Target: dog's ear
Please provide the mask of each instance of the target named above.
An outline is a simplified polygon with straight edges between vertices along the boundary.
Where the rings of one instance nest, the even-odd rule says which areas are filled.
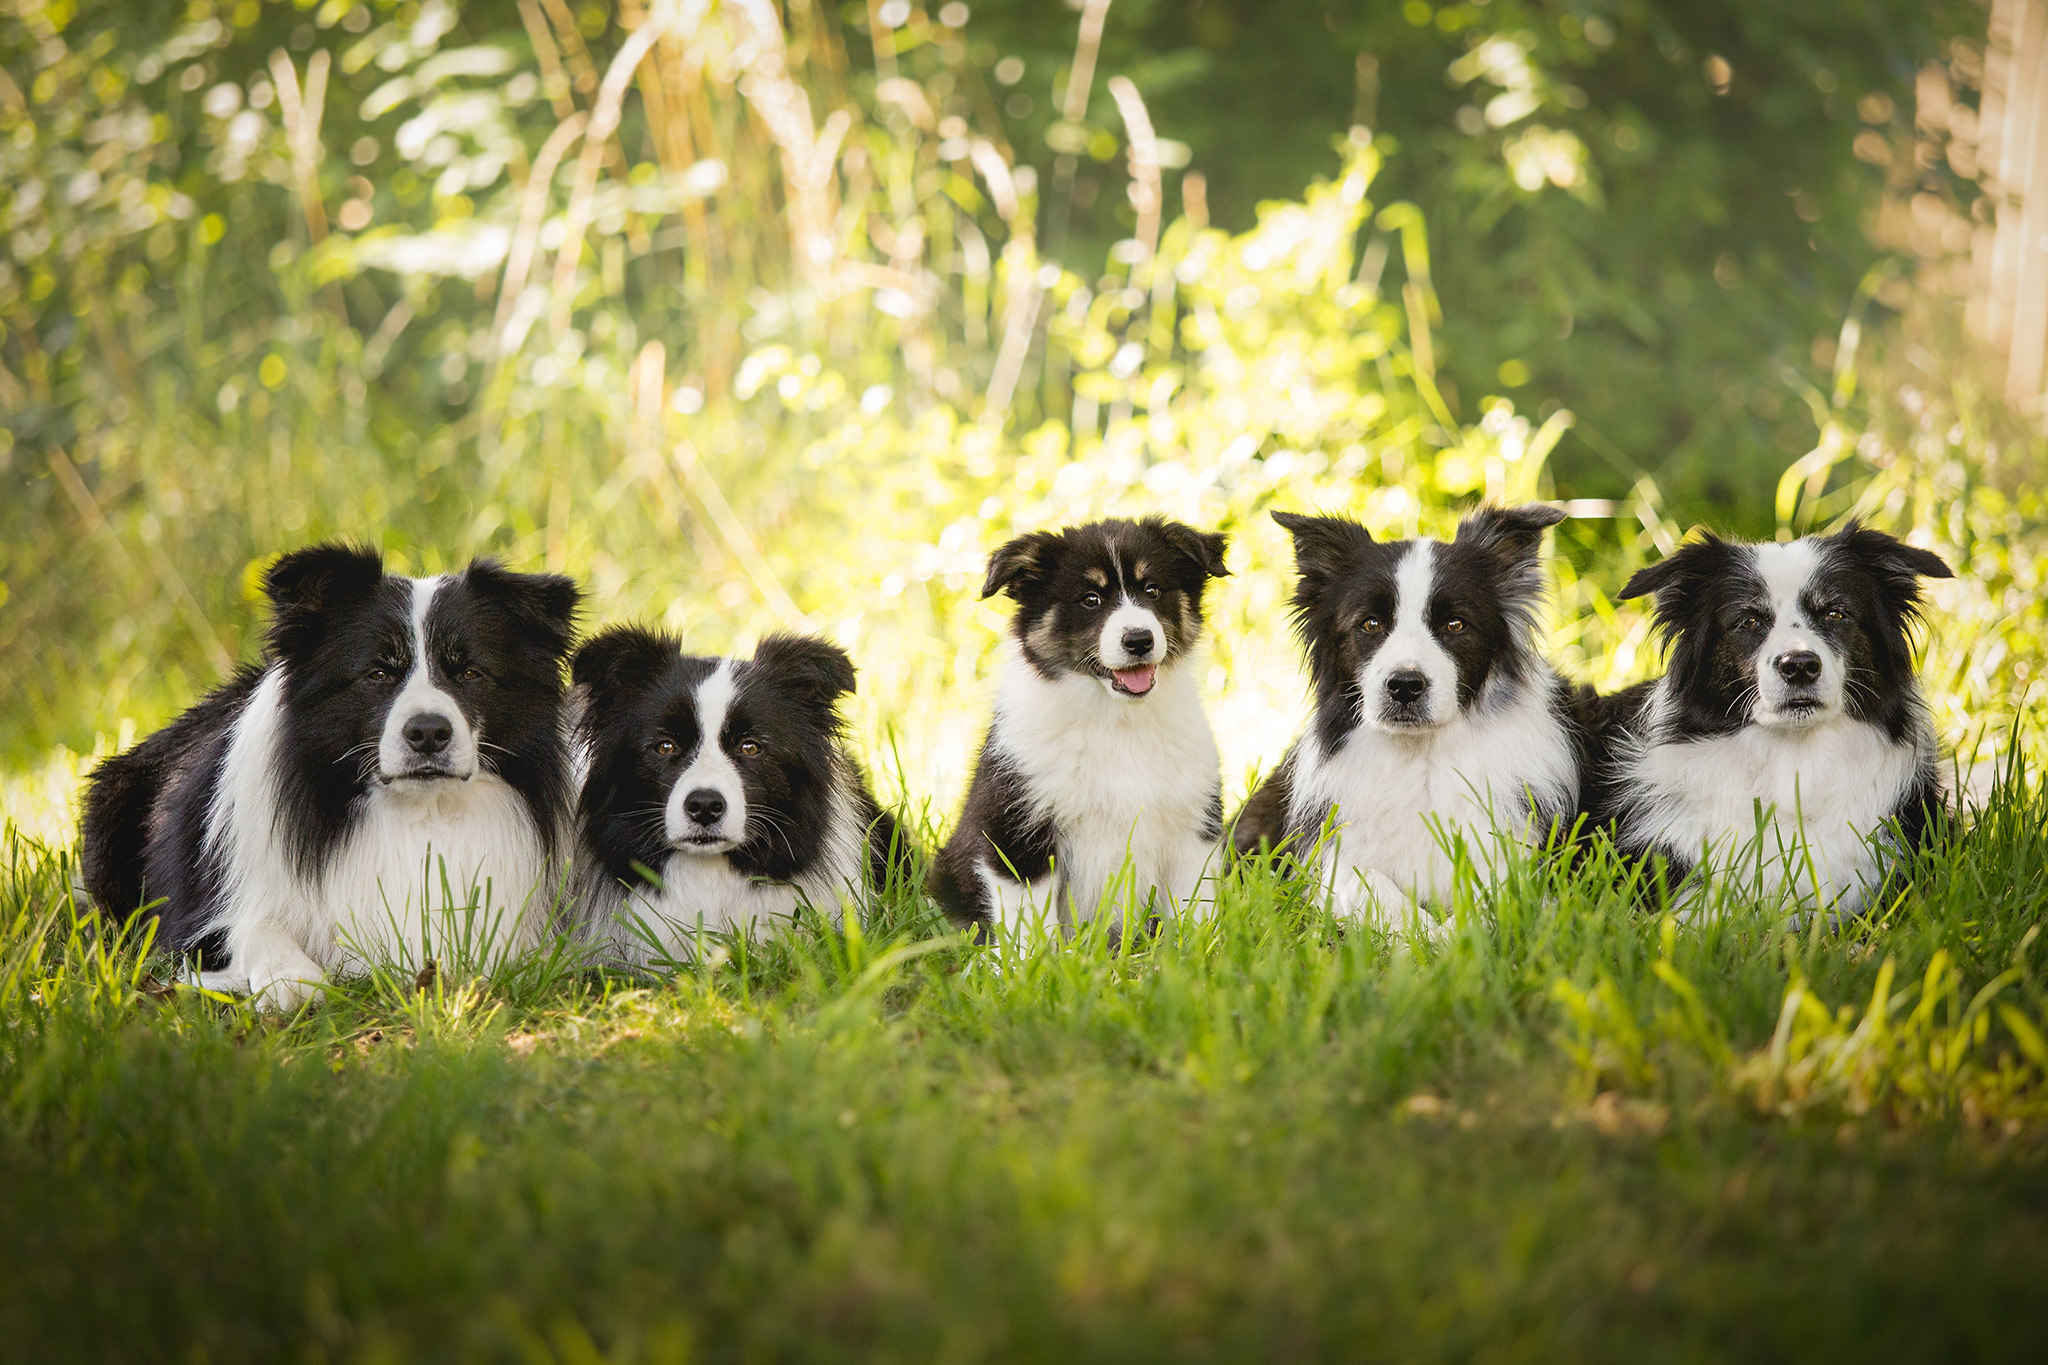
[[[1903,617],[1916,614],[1922,601],[1920,578],[1948,579],[1955,574],[1938,555],[1851,520],[1838,532],[1823,541],[1834,553],[1854,563],[1877,584],[1887,603]]]
[[[1662,594],[1673,589],[1683,589],[1726,566],[1732,546],[1708,531],[1699,539],[1683,546],[1657,563],[1642,568],[1631,577],[1617,596],[1617,600],[1626,600],[1649,594]]]
[[[1059,541],[1058,534],[1049,532],[1033,532],[1014,538],[998,548],[990,558],[980,595],[983,600],[1005,591],[1014,598],[1018,596],[1018,589],[1042,573],[1050,552]]]
[[[273,607],[269,637],[273,651],[282,658],[296,657],[312,646],[336,609],[367,601],[385,579],[381,554],[367,547],[331,542],[300,549],[278,558],[264,574],[264,590]]]
[[[1298,576],[1305,587],[1319,588],[1342,567],[1355,559],[1359,551],[1374,543],[1370,533],[1362,524],[1346,518],[1279,512],[1272,512],[1272,519],[1289,532],[1293,540]]]
[[[558,662],[567,652],[574,630],[574,619],[581,600],[581,591],[572,579],[559,575],[510,572],[494,559],[473,560],[463,575],[473,592],[510,614],[525,640],[540,647]]]
[[[1162,518],[1151,518],[1147,521],[1168,543],[1194,563],[1206,579],[1230,576],[1224,561],[1228,540],[1227,534],[1219,532],[1205,533],[1183,523]]]
[[[1533,503],[1512,507],[1489,506],[1480,508],[1462,520],[1456,531],[1455,542],[1471,545],[1487,545],[1513,560],[1532,559],[1539,553],[1543,531],[1565,519],[1565,512],[1549,504]]]
[[[774,634],[759,640],[752,662],[777,684],[822,709],[831,710],[841,697],[855,691],[856,670],[846,650],[816,637]]]
[[[594,707],[603,707],[624,690],[652,682],[681,652],[674,640],[637,627],[621,626],[607,629],[583,644],[576,652],[571,663],[572,681],[587,692]]]

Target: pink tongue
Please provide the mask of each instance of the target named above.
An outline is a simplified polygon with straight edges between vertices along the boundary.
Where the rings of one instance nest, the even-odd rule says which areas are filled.
[[[1148,665],[1136,668],[1112,670],[1114,677],[1125,690],[1133,694],[1142,695],[1148,692],[1153,686],[1156,670],[1155,666]]]

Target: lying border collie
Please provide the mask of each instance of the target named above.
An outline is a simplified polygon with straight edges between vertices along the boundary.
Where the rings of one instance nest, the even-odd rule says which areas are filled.
[[[1950,578],[1952,572],[1936,555],[1852,523],[1836,534],[1776,544],[1733,544],[1710,534],[1633,575],[1620,597],[1656,594],[1655,621],[1670,645],[1666,676],[1603,699],[1619,730],[1606,783],[1619,849],[1632,855],[1661,854],[1676,882],[1702,859],[1762,858],[1766,894],[1813,895],[1853,914],[1882,881],[1881,845],[1894,836],[1918,844],[1943,802],[1937,741],[1915,675],[1908,632],[1921,608],[1920,578]],[[1762,850],[1743,852],[1759,834],[1759,808],[1766,815]]]
[[[154,901],[162,943],[181,955],[199,949],[210,978],[287,1010],[317,995],[324,973],[367,957],[494,954],[534,942],[547,919],[551,862],[569,809],[560,679],[579,591],[567,578],[512,573],[485,559],[454,575],[420,578],[388,575],[377,552],[330,543],[283,556],[264,577],[273,612],[268,654],[139,746],[98,765],[86,796],[82,835],[85,882],[96,905],[117,916]],[[460,925],[442,914],[469,909]]]
[[[1536,610],[1542,594],[1539,559],[1543,530],[1564,518],[1555,507],[1530,506],[1480,509],[1460,523],[1454,540],[1375,541],[1364,526],[1342,518],[1274,513],[1294,539],[1299,575],[1292,606],[1316,696],[1310,725],[1236,818],[1232,844],[1241,853],[1283,847],[1304,858],[1323,841],[1318,875],[1340,914],[1391,925],[1398,906],[1450,892],[1455,869],[1442,841],[1463,837],[1471,857],[1483,866],[1494,827],[1525,839],[1541,839],[1577,809],[1579,752],[1573,693],[1536,651]]]
[[[1016,646],[1002,664],[993,720],[979,756],[959,824],[935,862],[928,889],[954,920],[983,930],[998,923],[1014,933],[1045,919],[1065,926],[1092,920],[1099,911],[1120,918],[1125,894],[1143,914],[1165,914],[1193,903],[1222,833],[1218,750],[1199,698],[1191,657],[1203,629],[1202,599],[1209,579],[1224,576],[1225,537],[1152,516],[1141,521],[1109,520],[1011,539],[990,560],[981,596],[1006,593],[1018,603],[1011,627]],[[1133,885],[1119,883],[1128,859]]]
[[[573,674],[583,711],[578,727],[579,754],[588,766],[578,803],[584,912],[590,934],[628,962],[687,960],[699,930],[748,932],[794,915],[806,903],[837,922],[843,897],[884,886],[907,852],[897,822],[879,807],[845,741],[837,704],[855,688],[855,668],[844,651],[822,640],[790,636],[764,637],[750,660],[686,656],[673,638],[622,626],[593,637],[574,656]]]

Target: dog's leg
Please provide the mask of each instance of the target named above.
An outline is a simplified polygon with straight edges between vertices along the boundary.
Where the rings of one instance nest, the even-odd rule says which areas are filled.
[[[1191,839],[1183,842],[1170,854],[1162,885],[1171,897],[1173,914],[1198,922],[1205,921],[1214,914],[1216,907],[1216,888],[1227,853],[1228,843]]]
[[[246,981],[249,993],[263,1009],[289,1014],[323,994],[324,971],[281,926],[261,922],[230,938],[230,953],[236,975]]]
[[[1019,943],[1045,933],[1050,926],[1058,926],[1056,899],[1059,890],[1057,874],[1049,874],[1032,882],[1019,882],[985,862],[977,867],[987,906],[990,926]]]

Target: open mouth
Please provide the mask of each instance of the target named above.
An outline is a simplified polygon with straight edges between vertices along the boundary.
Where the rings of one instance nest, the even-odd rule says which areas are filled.
[[[1107,669],[1113,691],[1133,697],[1144,696],[1152,690],[1156,679],[1157,665],[1149,663],[1132,667]]]

